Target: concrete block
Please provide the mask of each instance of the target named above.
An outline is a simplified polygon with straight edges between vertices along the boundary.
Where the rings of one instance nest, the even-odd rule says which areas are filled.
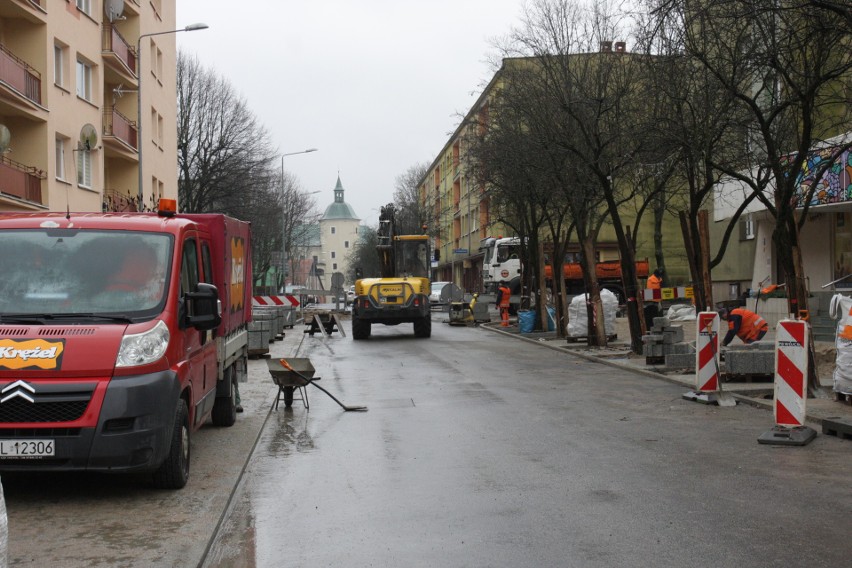
[[[663,343],[670,344],[682,342],[684,339],[684,334],[682,326],[668,326],[663,331]]]
[[[665,354],[663,348],[663,344],[644,344],[643,347],[643,355],[647,358],[662,358]]]
[[[689,354],[694,356],[695,352],[695,348],[692,344],[684,342],[674,343],[669,346],[669,352],[673,354]]]
[[[661,343],[664,339],[663,335],[659,334],[648,334],[642,336],[642,340],[644,344]]]
[[[653,320],[653,328],[661,330],[666,327],[670,325],[670,320],[666,317],[654,317]]]
[[[694,372],[695,366],[695,355],[694,354],[667,354],[665,357],[665,365],[667,369],[687,369]]]
[[[757,350],[734,350],[726,352],[725,359],[725,365],[727,373],[734,375],[774,375],[775,351]]]

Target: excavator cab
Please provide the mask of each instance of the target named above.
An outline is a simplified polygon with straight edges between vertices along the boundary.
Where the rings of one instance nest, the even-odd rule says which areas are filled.
[[[395,241],[397,267],[395,273],[400,276],[409,277],[428,278],[430,261],[429,256],[429,244],[427,239],[422,236],[398,236]]]

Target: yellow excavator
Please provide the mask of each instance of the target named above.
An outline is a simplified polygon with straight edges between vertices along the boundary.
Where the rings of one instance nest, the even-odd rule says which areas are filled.
[[[381,208],[379,222],[377,251],[379,255],[381,270],[381,278],[362,278],[355,282],[355,299],[352,304],[352,335],[354,340],[368,339],[371,334],[372,324],[395,325],[412,322],[415,337],[426,338],[431,337],[430,290],[429,270],[431,262],[428,235],[397,235],[394,220],[394,205],[390,204]]]

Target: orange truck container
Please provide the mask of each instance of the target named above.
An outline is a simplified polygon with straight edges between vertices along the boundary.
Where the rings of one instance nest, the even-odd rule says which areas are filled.
[[[610,260],[596,263],[596,274],[599,281],[621,280],[622,276],[621,266],[619,260]],[[572,280],[574,281],[583,279],[581,264],[577,262],[573,262],[563,264],[564,279],[567,281]],[[647,278],[649,274],[649,261],[646,259],[636,261],[637,278]],[[546,264],[545,269],[545,278],[552,281],[552,266]]]
[[[216,426],[231,426],[236,420],[236,385],[247,369],[247,325],[251,316],[250,224],[219,214],[178,215],[165,209],[157,213],[0,213],[0,249],[9,251],[0,274],[0,471],[89,470],[116,472],[150,472],[156,487],[178,489],[185,485],[189,475],[191,434],[211,419]]]

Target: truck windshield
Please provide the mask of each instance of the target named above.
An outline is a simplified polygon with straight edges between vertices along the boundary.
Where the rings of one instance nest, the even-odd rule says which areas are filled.
[[[122,231],[66,230],[0,230],[0,250],[8,251],[0,276],[0,319],[5,314],[64,314],[90,317],[102,314],[120,314],[136,316],[158,313],[164,303],[172,246],[172,236],[163,234]]]
[[[511,259],[519,259],[519,245],[513,244],[508,244],[506,245],[499,245],[497,252],[497,257],[496,262],[501,263],[505,262]]]

